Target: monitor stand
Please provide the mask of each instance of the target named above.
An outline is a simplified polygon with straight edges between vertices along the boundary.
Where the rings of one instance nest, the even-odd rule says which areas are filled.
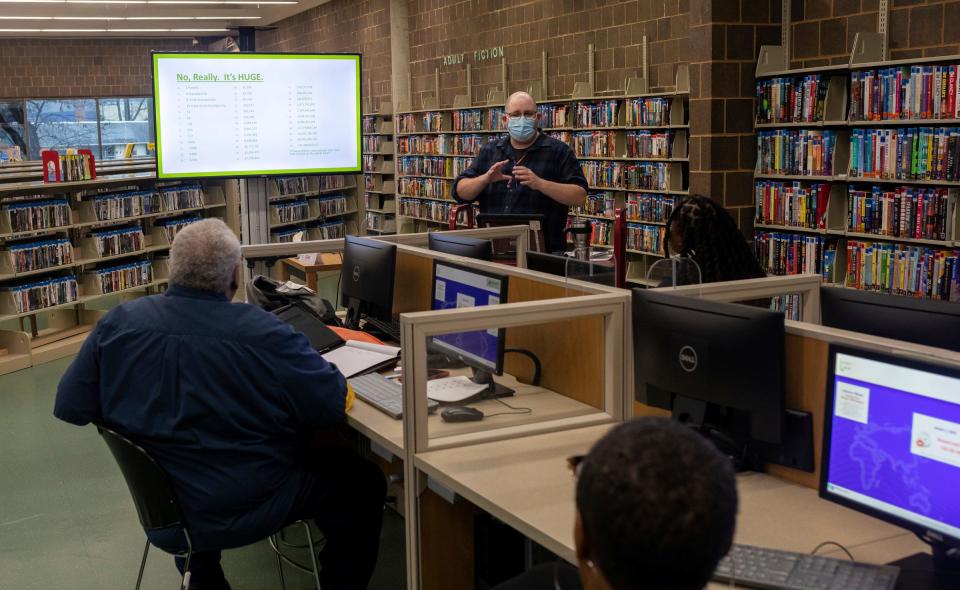
[[[932,556],[925,553],[918,553],[890,563],[901,569],[896,588],[907,590],[954,590],[960,587],[960,548],[934,542],[932,546]]]
[[[348,297],[346,311],[346,316],[344,321],[345,327],[359,331],[360,327],[361,313],[362,303],[360,299],[353,297]]]
[[[473,374],[470,380],[478,384],[489,384],[489,389],[480,396],[486,399],[509,397],[515,395],[515,390],[509,388],[501,384],[495,382],[491,373],[484,370],[473,368]]]
[[[759,462],[751,460],[750,438],[747,434],[750,428],[736,422],[738,416],[730,414],[722,407],[692,398],[676,395],[672,401],[672,418],[690,427],[712,442],[719,451],[730,459],[737,472],[760,469]]]

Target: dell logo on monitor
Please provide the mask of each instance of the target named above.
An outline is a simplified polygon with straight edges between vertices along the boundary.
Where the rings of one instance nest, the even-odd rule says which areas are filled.
[[[361,270],[360,265],[355,265],[353,269],[352,277],[354,282],[359,282],[361,273]]]
[[[696,351],[691,345],[685,345],[680,349],[678,358],[681,368],[686,372],[690,373],[696,371],[698,364],[698,356]]]

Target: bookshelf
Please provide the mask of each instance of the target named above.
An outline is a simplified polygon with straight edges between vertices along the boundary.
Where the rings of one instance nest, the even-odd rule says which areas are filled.
[[[960,115],[957,86],[960,56],[863,63],[858,63],[854,54],[849,65],[770,72],[759,62],[757,69],[757,111],[758,155],[754,192],[757,255],[769,273],[782,274],[809,271],[821,273],[826,283],[918,297],[960,300],[956,283],[960,281],[960,222],[956,206],[960,184]],[[825,169],[800,169],[801,174],[770,174],[775,153],[787,158],[812,144],[783,143],[764,150],[770,134],[806,133],[832,134],[835,138],[829,164]],[[774,86],[798,88],[806,92],[812,79],[825,88],[821,114],[795,121],[798,109],[805,112],[806,103],[787,93],[775,95]],[[822,154],[805,150],[809,162]]]
[[[237,231],[239,224],[238,192],[235,181],[183,182],[159,181],[143,162],[126,163],[118,162],[98,167],[98,178],[90,181],[46,184],[39,180],[41,170],[28,165],[0,169],[0,374],[74,353],[102,312],[89,306],[110,306],[119,301],[156,292],[166,285],[170,273],[167,257],[173,235],[183,227],[207,216],[221,217]]]
[[[689,128],[688,120],[689,82],[684,68],[677,78],[677,91],[644,93],[628,92],[600,97],[591,92],[561,99],[537,100],[541,131],[572,146],[590,184],[586,206],[570,210],[569,220],[584,219],[597,227],[591,243],[596,247],[611,247],[614,210],[621,207],[633,211],[628,230],[629,257],[628,280],[641,284],[647,268],[658,258],[665,220],[670,212],[662,208],[663,202],[671,203],[674,197],[688,194],[689,160],[688,156]],[[502,136],[503,97],[492,95],[486,105],[470,106],[466,96],[458,97],[454,107],[401,111],[395,115],[398,230],[403,233],[443,228],[448,222],[452,182],[486,143]],[[655,214],[652,208],[653,201],[662,206]]]
[[[395,152],[393,110],[392,102],[382,102],[378,111],[364,114],[362,119],[363,133],[363,161],[364,172],[361,179],[364,186],[364,213],[363,226],[366,233],[377,235],[395,234],[397,230],[397,207],[395,179]]]
[[[278,177],[267,180],[267,199],[270,242],[275,243],[334,238],[339,238],[349,233],[355,234],[359,232],[360,209],[358,195],[358,176],[341,174],[339,175]]]

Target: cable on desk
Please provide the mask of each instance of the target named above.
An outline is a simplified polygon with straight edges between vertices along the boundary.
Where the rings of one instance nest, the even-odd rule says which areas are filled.
[[[515,353],[523,355],[529,358],[534,363],[534,375],[530,385],[539,386],[540,384],[542,369],[541,363],[538,357],[530,350],[519,348],[505,348],[503,353]]]
[[[818,551],[822,548],[826,546],[833,546],[838,548],[852,561],[856,561],[852,554],[846,547],[841,544],[837,542],[831,541],[825,541],[816,546],[810,553],[812,555],[816,555]]]
[[[483,417],[487,418],[504,415],[513,415],[528,414],[532,413],[532,408],[524,407],[518,407],[512,406],[503,401],[499,397],[494,400],[509,408],[516,411],[510,412],[500,412],[491,414],[487,414]]]

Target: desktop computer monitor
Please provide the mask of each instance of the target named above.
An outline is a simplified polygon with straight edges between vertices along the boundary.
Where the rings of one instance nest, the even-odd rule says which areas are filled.
[[[648,405],[672,411],[675,418],[695,426],[717,442],[711,431],[742,439],[745,444],[752,440],[780,444],[784,412],[785,385],[784,366],[784,321],[782,313],[744,305],[708,301],[692,297],[641,289],[633,289],[633,331],[635,360],[636,400]]]
[[[952,350],[960,352],[960,306],[953,302],[916,298],[851,289],[823,286],[820,291],[822,323],[827,326]]]
[[[358,328],[361,317],[365,315],[387,322],[392,321],[392,309],[396,260],[396,245],[354,236],[346,236],[345,240],[340,281],[341,285],[341,304],[347,308],[347,327]]]
[[[492,242],[489,240],[453,235],[448,235],[441,232],[430,232],[428,235],[429,249],[435,251],[471,258],[490,261],[493,255]]]
[[[527,269],[583,281],[610,286],[615,286],[616,280],[616,274],[613,266],[605,266],[562,255],[534,252],[527,252]]]
[[[952,584],[930,584],[931,587],[960,588],[960,502],[957,495],[960,482],[960,365],[949,366],[897,356],[831,345],[826,392],[820,497],[908,529],[933,545],[933,568],[928,555],[913,556],[899,563],[904,575],[913,572],[934,572],[940,583],[952,579]]]
[[[508,277],[497,273],[470,268],[440,260],[434,260],[432,310],[438,310],[499,304],[507,301]],[[475,382],[491,382],[493,379],[479,380],[489,375],[503,375],[505,328],[493,328],[485,330],[462,332],[433,336],[429,343],[432,350],[457,360],[475,369]]]

